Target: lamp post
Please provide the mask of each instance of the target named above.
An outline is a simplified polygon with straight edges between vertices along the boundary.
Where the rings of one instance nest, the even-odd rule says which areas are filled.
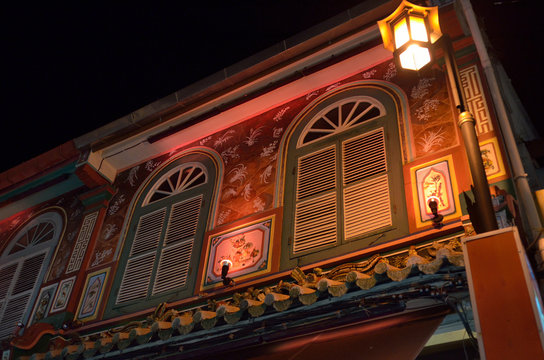
[[[397,9],[388,17],[378,22],[385,48],[393,52],[395,60],[400,67],[410,70],[420,70],[432,61],[432,48],[439,42],[444,52],[446,69],[455,105],[459,112],[458,123],[463,139],[472,177],[475,202],[475,210],[471,215],[471,219],[477,232],[487,232],[498,228],[485,171],[482,160],[475,128],[475,121],[473,116],[465,107],[465,102],[459,79],[458,69],[449,37],[441,33],[438,18],[438,8],[419,6],[403,0]]]

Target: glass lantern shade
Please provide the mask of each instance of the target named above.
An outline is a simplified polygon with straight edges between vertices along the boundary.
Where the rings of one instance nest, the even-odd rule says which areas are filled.
[[[418,6],[404,0],[394,13],[385,19],[378,22],[384,43],[384,47],[388,49],[394,53],[395,58],[401,67],[413,70],[419,70],[427,64],[431,62],[431,45],[438,40],[442,34],[438,22],[438,11],[437,7],[426,7]]]
[[[431,59],[430,51],[427,47],[423,47],[413,44],[406,48],[403,52],[398,55],[400,64],[401,64],[402,68],[412,70],[419,70],[429,63],[430,63]]]
[[[420,17],[414,16],[402,17],[393,27],[394,31],[395,46],[397,50],[409,41],[413,41],[428,42],[427,28],[425,24],[425,19]]]

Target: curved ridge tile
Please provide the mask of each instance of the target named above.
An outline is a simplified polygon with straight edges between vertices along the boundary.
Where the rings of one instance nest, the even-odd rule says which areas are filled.
[[[377,281],[376,282],[376,278],[372,275],[372,276],[362,273],[355,271],[353,271],[348,274],[346,278],[348,282],[354,282],[359,288],[363,290],[367,290],[375,286]]]
[[[119,333],[115,333],[113,337],[113,341],[114,345],[116,345],[118,349],[123,350],[127,348],[130,344],[132,340],[130,337],[130,332],[117,332]]]
[[[238,322],[241,318],[243,314],[243,312],[240,308],[240,307],[235,306],[226,304],[223,304],[218,307],[217,311],[217,316],[222,316],[226,323],[230,324],[234,324]]]
[[[188,334],[189,333],[193,330],[195,323],[191,314],[187,313],[185,313],[180,316],[175,317],[172,322],[172,328],[176,330],[179,334],[184,335]]]
[[[141,345],[149,342],[153,334],[151,328],[145,327],[137,327],[130,330],[129,334],[129,338],[130,342],[136,341],[135,342],[140,345]]]
[[[324,278],[320,279],[317,284],[317,288],[320,292],[324,292],[328,291],[329,294],[335,297],[338,297],[344,295],[347,291],[347,287],[345,283],[346,282],[342,282],[330,279]]]
[[[108,336],[107,337],[103,337],[97,340],[96,342],[96,346],[101,354],[104,354],[112,350],[113,346],[114,346],[113,339],[112,337]]]
[[[201,327],[206,330],[208,330],[214,327],[217,322],[217,314],[215,311],[197,310],[193,316],[193,319],[195,323],[200,323]]]
[[[265,301],[264,299],[265,304],[269,306],[273,306],[278,312],[284,311],[289,308],[292,302],[291,296],[279,293],[271,292],[265,296]]]
[[[69,345],[65,346],[62,350],[62,356],[64,359],[71,360],[75,360],[77,359],[82,355],[84,348],[83,344],[72,344],[74,345]]]
[[[151,329],[152,333],[159,337],[159,339],[164,340],[166,340],[171,337],[173,331],[172,324],[170,321],[156,321],[152,324]]]
[[[264,314],[264,313],[266,309],[266,305],[264,301],[249,299],[243,299],[240,303],[242,308],[246,308],[249,313],[252,317],[258,317]]]
[[[294,298],[298,298],[301,303],[305,305],[310,305],[316,302],[319,297],[319,293],[317,290],[303,286],[297,285],[293,285],[290,289],[290,296]]]

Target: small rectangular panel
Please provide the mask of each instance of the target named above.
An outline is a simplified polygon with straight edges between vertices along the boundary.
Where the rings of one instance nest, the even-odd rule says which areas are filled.
[[[32,313],[32,317],[29,323],[29,325],[33,324],[42,320],[48,316],[53,302],[53,298],[58,285],[58,283],[54,283],[56,284],[49,285],[41,289],[40,293],[37,299]],[[9,302],[7,310],[6,308],[6,313],[19,313],[19,305],[11,309],[9,307]],[[24,306],[24,302],[21,300],[21,306]]]
[[[76,276],[66,279],[62,280],[59,284],[59,286],[55,295],[50,313],[58,312],[64,310],[68,304],[73,287],[75,282]]]
[[[76,243],[72,252],[66,272],[68,274],[79,270],[83,261],[94,227],[99,212],[97,211],[86,215],[83,221]]]
[[[488,140],[480,142],[479,145],[481,153],[485,171],[487,179],[489,180],[497,178],[506,175],[506,169],[503,162],[497,138],[495,137]]]
[[[105,268],[88,274],[83,290],[82,296],[76,312],[76,318],[83,322],[95,319],[98,315],[98,310],[100,306],[107,279],[109,274],[110,268]]]
[[[444,216],[445,220],[461,216],[461,209],[457,195],[458,193],[452,156],[450,155],[410,168],[412,185],[414,207],[417,227],[430,226],[433,215],[428,204],[433,198],[438,204],[438,213]]]
[[[207,235],[207,247],[205,256],[206,260],[201,284],[201,290],[223,286],[221,276],[222,260],[230,260],[232,264],[229,270],[228,276],[237,282],[270,272],[272,268],[278,268],[272,264],[273,258],[277,259],[277,251],[273,250],[274,237],[279,235],[278,210],[273,210],[246,222],[234,224],[233,227],[213,232]]]

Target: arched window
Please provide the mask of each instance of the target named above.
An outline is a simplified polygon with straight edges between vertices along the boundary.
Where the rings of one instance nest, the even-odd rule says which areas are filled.
[[[284,237],[286,244],[282,248],[282,269],[298,264],[314,262],[329,256],[335,256],[390,240],[407,231],[407,226],[402,175],[402,164],[397,121],[397,110],[394,98],[377,88],[367,88],[358,86],[342,89],[319,100],[302,115],[300,122],[292,132],[288,145],[284,206]]]
[[[0,339],[4,339],[12,334],[18,321],[26,324],[30,314],[32,304],[37,295],[40,286],[47,271],[50,259],[62,233],[64,224],[63,218],[57,211],[50,211],[33,218],[20,229],[0,257]]]
[[[128,306],[132,309],[147,308],[163,301],[170,301],[192,295],[198,266],[201,247],[215,188],[215,166],[212,160],[206,156],[198,154],[191,154],[183,157],[169,164],[158,172],[144,189],[136,203],[118,269],[113,288],[119,289],[110,308],[114,309]]]

